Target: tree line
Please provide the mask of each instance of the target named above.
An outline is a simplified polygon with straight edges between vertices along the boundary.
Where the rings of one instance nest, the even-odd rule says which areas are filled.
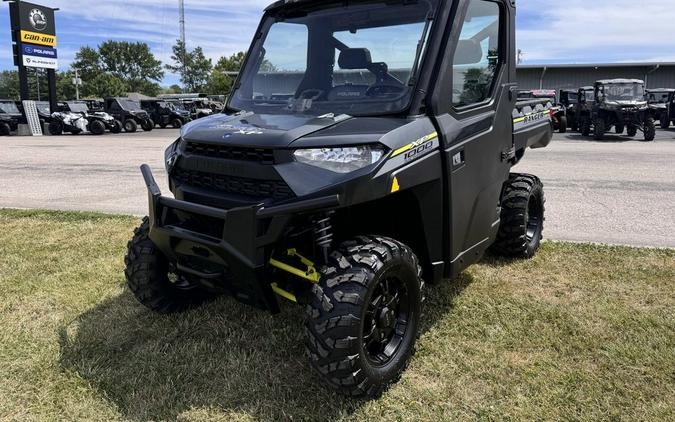
[[[201,46],[189,51],[179,39],[173,47],[172,63],[164,65],[153,53],[147,43],[109,40],[95,47],[84,46],[78,51],[73,62],[68,70],[57,73],[57,98],[62,99],[75,99],[76,89],[73,83],[76,68],[82,83],[79,94],[83,98],[103,98],[111,96],[123,96],[130,92],[136,92],[153,97],[163,93],[200,92],[224,95],[229,93],[235,80],[227,72],[238,72],[245,57],[245,52],[239,52],[228,57],[222,57],[214,64],[212,59],[206,57]],[[0,71],[0,98],[19,99],[20,93],[18,71],[14,70]],[[39,69],[29,68],[29,90],[31,99],[46,98],[48,88],[46,71]],[[161,87],[160,83],[164,78],[166,71],[179,75],[182,86]]]

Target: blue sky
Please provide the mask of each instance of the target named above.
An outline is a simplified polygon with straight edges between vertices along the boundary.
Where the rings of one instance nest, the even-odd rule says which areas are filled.
[[[604,62],[675,61],[675,47],[669,47],[669,42],[675,38],[675,9],[664,7],[667,0],[554,0],[518,0],[518,45],[524,52],[525,64]],[[42,0],[42,4],[62,9],[57,16],[57,27],[61,68],[66,69],[81,45],[95,46],[106,39],[112,39],[148,42],[156,55],[165,62],[169,61],[172,46],[178,35],[178,0],[112,0],[95,2],[90,0]],[[215,59],[247,48],[263,8],[273,0],[186,0],[188,47],[202,46],[209,57]],[[8,15],[8,4],[3,2],[0,6],[0,69],[12,69]],[[174,83],[177,78],[167,73],[165,84]]]

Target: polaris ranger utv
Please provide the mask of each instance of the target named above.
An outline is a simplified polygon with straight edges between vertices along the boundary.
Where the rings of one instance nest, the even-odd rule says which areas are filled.
[[[0,136],[9,136],[12,132],[16,131],[23,117],[21,112],[14,101],[10,100],[0,100]]]
[[[647,90],[646,98],[653,116],[660,119],[660,125],[662,129],[668,129],[672,121],[675,125],[675,89],[653,89],[651,90]]]
[[[628,79],[615,79],[613,80],[602,80],[595,83],[594,88],[596,100],[591,110],[591,119],[594,125],[594,140],[603,140],[605,133],[615,126],[617,134],[622,134],[627,126],[627,136],[635,137],[639,129],[643,132],[645,141],[654,141],[656,132],[655,121],[649,109],[645,97],[644,82],[640,80]]]
[[[575,113],[575,106],[578,102],[578,90],[561,89],[559,95],[560,105],[565,108],[566,112],[567,121],[572,131],[578,131],[579,127],[578,120]]]
[[[111,115],[117,120],[121,121],[125,132],[130,133],[137,132],[139,124],[144,131],[153,131],[155,124],[147,112],[143,110],[139,102],[126,98],[120,98],[117,97],[105,99],[105,112]]]
[[[578,102],[574,106],[574,113],[579,125],[579,130],[583,136],[589,136],[592,129],[592,120],[591,116],[593,107],[595,102],[595,90],[593,86],[585,86],[578,89]]]
[[[159,313],[180,313],[224,293],[260,309],[278,313],[281,299],[303,305],[306,311],[306,345],[310,362],[324,381],[345,395],[374,398],[401,375],[412,356],[420,324],[424,283],[455,277],[490,249],[510,257],[531,258],[540,246],[544,220],[544,191],[537,176],[509,173],[530,147],[546,147],[553,136],[551,113],[542,100],[516,103],[515,6],[511,0],[438,0],[282,1],[268,6],[224,112],[187,124],[180,138],[166,150],[165,161],[173,197],[162,196],[147,164],[141,167],[149,195],[150,212],[129,243],[125,273],[129,288],[143,305]],[[291,94],[286,100],[276,99],[284,92]]]
[[[159,125],[161,128],[165,128],[170,125],[175,129],[179,129],[185,124],[191,121],[190,114],[187,110],[175,107],[173,104],[163,100],[149,99],[151,100],[141,100],[141,107],[147,112],[154,123]]]

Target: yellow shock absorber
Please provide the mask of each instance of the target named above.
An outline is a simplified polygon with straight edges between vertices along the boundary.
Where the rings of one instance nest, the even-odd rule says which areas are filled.
[[[299,269],[274,259],[270,259],[270,265],[281,270],[289,273],[309,281],[314,284],[318,283],[320,279],[320,274],[316,269],[313,262],[299,254],[296,249],[289,249],[286,254],[290,257],[297,257],[306,267],[306,269]]]

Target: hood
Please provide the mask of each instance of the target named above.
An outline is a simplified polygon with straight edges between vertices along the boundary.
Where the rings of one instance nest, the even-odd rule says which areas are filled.
[[[228,144],[234,146],[264,148],[309,147],[318,145],[335,146],[376,142],[386,133],[407,123],[404,119],[370,118],[355,118],[348,116],[336,116],[276,115],[245,113],[234,115],[218,114],[195,121],[185,125],[181,136],[187,141]]]

